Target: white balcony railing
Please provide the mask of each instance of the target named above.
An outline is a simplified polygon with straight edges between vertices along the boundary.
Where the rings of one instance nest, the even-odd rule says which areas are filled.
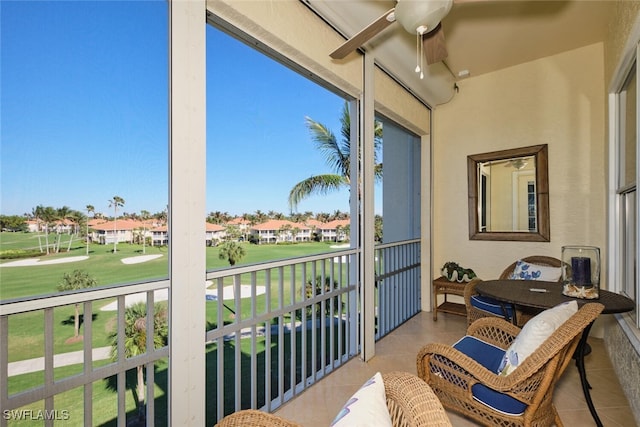
[[[272,411],[359,353],[359,320],[360,305],[357,261],[358,249],[348,250],[206,272],[208,289],[202,289],[207,306],[207,321],[205,328],[207,424],[213,424],[228,413],[250,407]],[[144,422],[149,426],[167,424],[167,394],[165,377],[169,347],[154,349],[152,332],[147,334],[147,352],[138,356],[125,358],[125,304],[129,295],[143,295],[149,311],[146,322],[146,331],[153,331],[152,307],[160,294],[168,295],[169,282],[164,280],[41,297],[0,302],[0,357],[1,407],[0,426],[19,424],[15,419],[37,416],[48,426],[59,420],[72,417],[75,425],[113,424],[123,426],[138,415],[128,393],[133,387],[127,383],[127,372],[144,365],[147,397]],[[381,338],[420,310],[420,241],[416,240],[376,247],[376,305],[377,319],[376,338]],[[20,322],[21,317],[34,312],[42,313],[43,326],[41,345],[44,349],[42,365],[37,368],[42,379],[37,386],[24,389],[14,368],[25,361],[10,360],[10,333]],[[69,373],[59,365],[60,356],[54,349],[53,329],[55,309],[74,304],[83,304],[83,350],[76,357],[77,368]],[[116,326],[118,334],[118,351],[114,359],[95,356],[92,334],[94,323],[92,314],[107,301],[115,300],[117,305]],[[115,394],[105,421],[102,411],[106,405],[95,403],[105,396],[94,396],[95,384],[108,380]],[[78,409],[71,414],[58,397],[73,392]],[[158,373],[159,363],[165,371]]]

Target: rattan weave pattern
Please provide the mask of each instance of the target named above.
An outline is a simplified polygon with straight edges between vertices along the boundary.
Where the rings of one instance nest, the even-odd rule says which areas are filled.
[[[393,372],[382,374],[387,401],[387,405],[391,418],[393,427],[448,427],[452,426],[441,403],[431,389],[423,380],[412,374],[404,372]],[[223,418],[216,426],[222,427],[300,427],[301,425],[262,411],[249,409],[236,412]]]
[[[423,347],[417,356],[417,374],[428,383],[445,407],[467,416],[484,425],[513,426],[563,425],[552,400],[555,384],[570,362],[580,339],[583,330],[595,320],[603,309],[603,305],[598,303],[587,303],[565,322],[530,356],[508,376],[501,376],[488,370],[472,359],[448,345],[431,343]],[[475,400],[472,395],[471,388],[475,383],[481,383],[493,389],[509,395],[527,404],[527,408],[522,416],[511,416],[502,414]],[[467,334],[478,337],[492,337],[494,344],[506,349],[511,339],[519,329],[505,320],[493,317],[481,319],[473,323],[468,329]]]

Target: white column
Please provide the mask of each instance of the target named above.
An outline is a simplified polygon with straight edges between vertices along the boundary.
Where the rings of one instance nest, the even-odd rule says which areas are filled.
[[[432,269],[432,250],[433,244],[432,235],[432,192],[431,188],[432,176],[432,152],[431,135],[422,135],[421,140],[421,200],[420,198],[421,225],[421,311],[431,311],[432,303],[432,278],[433,274]],[[433,129],[432,112],[430,114],[431,126],[428,128]]]
[[[370,54],[364,54],[364,77],[361,115],[362,125],[362,133],[361,148],[362,152],[361,223],[361,267],[362,295],[361,343],[362,347],[361,356],[364,361],[370,360],[375,354],[375,309],[374,305],[375,281],[374,217],[375,213],[374,208],[374,136],[375,116],[374,93],[374,57]]]
[[[206,264],[204,241],[205,236],[206,120],[205,26],[206,14],[206,4],[204,0],[169,0],[170,26],[170,139],[169,250],[170,302],[170,355],[169,386],[170,424],[176,426],[205,426],[205,289],[204,285]]]

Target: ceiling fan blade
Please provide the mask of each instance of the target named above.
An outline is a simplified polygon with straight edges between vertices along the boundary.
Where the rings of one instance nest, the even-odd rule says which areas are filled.
[[[444,33],[441,23],[440,22],[435,29],[423,35],[423,47],[426,60],[429,65],[439,62],[447,58],[448,54],[446,47]]]
[[[395,16],[393,15],[395,8],[392,8],[349,39],[329,55],[334,59],[342,59],[352,52],[360,47],[395,21]]]

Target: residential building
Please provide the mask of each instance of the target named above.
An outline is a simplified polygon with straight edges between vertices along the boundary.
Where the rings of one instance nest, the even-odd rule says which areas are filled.
[[[221,241],[225,238],[226,234],[225,229],[226,228],[222,226],[217,224],[208,223],[208,221],[205,226],[205,240],[207,246],[215,246]]]
[[[258,236],[259,243],[273,243],[309,241],[311,238],[311,228],[303,224],[294,222],[287,220],[279,220],[271,219],[259,224],[252,225],[249,232]]]
[[[113,220],[107,221],[91,226],[93,231],[92,240],[100,244],[109,244],[125,242],[131,243],[134,238],[134,231],[139,229],[141,230],[147,227],[142,222],[135,220],[119,219],[114,221]]]
[[[349,239],[348,232],[350,225],[350,220],[347,219],[343,220],[334,220],[317,226],[318,232],[320,235],[322,241],[329,241],[340,242]]]

